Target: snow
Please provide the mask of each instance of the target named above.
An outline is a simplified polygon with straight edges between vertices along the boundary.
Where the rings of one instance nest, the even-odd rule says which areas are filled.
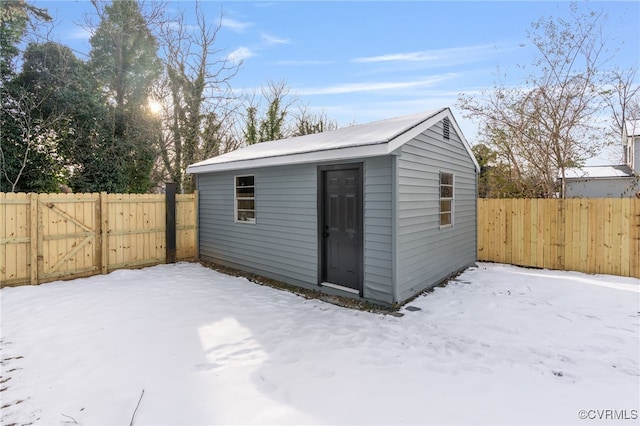
[[[187,172],[193,174],[285,165],[311,163],[389,155],[401,146],[445,117],[449,118],[454,129],[479,173],[480,168],[469,145],[457,124],[449,108],[442,108],[421,113],[387,119],[370,123],[350,126],[330,131],[253,144],[222,155],[216,156],[188,166]]]
[[[640,395],[640,279],[520,268],[505,265],[480,263],[439,289],[417,298],[401,309],[402,317],[347,309],[221,274],[197,264],[181,263],[136,270],[122,270],[85,279],[0,290],[2,367],[0,386],[1,424],[94,425],[130,424],[135,411],[134,425],[289,424],[637,424]]]
[[[625,123],[625,127],[626,135],[629,136],[640,136],[640,120],[627,120]]]
[[[190,165],[187,171],[192,174],[217,170],[213,166],[227,163],[286,156],[341,149],[386,143],[414,127],[443,111],[443,108],[426,112],[388,119],[365,124],[350,126],[330,131],[285,139],[254,144],[243,148]]]
[[[601,178],[606,178],[629,177],[633,176],[630,168],[625,165],[619,165],[615,166],[595,166],[565,169],[565,177],[568,179]]]

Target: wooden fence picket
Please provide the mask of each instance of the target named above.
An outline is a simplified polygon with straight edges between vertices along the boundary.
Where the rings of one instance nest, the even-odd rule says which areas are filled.
[[[524,266],[634,277],[640,278],[640,199],[622,198],[612,199],[478,199],[478,236],[478,260],[509,263]],[[497,250],[495,243],[501,245]]]
[[[165,200],[163,195],[102,194],[46,194],[0,193],[0,287],[44,282],[110,272],[115,269],[147,266],[165,262]],[[552,269],[559,269],[634,277],[640,278],[640,199],[478,199],[478,260]],[[198,194],[176,194],[176,260],[198,259]]]
[[[108,194],[103,192],[88,194],[50,194],[0,193],[0,287],[27,284],[36,284],[59,279],[68,279],[109,272],[116,269],[148,266],[165,262],[165,199],[163,195],[147,194]],[[178,209],[176,221],[179,234],[177,246],[177,260],[197,260],[197,194],[178,195]]]

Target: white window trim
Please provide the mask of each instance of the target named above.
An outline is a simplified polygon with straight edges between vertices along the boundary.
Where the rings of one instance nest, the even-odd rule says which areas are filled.
[[[439,210],[438,216],[439,226],[441,228],[450,228],[454,226],[455,194],[455,188],[456,178],[455,173],[439,171],[439,184],[438,188],[439,196],[438,210]],[[452,190],[452,196],[443,198],[441,195],[442,184],[442,180],[441,175],[444,173],[448,174],[452,176],[452,182],[451,186]],[[441,222],[442,218],[441,201],[451,200],[451,211],[450,209],[451,220],[449,224],[442,224]]]
[[[255,191],[255,175],[235,175],[234,178],[234,222],[242,224],[256,224]],[[245,220],[238,220],[238,194],[237,190],[238,186],[237,185],[238,179],[244,177],[253,177],[254,181],[254,186],[253,184],[254,192],[254,197],[239,198],[242,200],[254,200],[254,208],[253,210],[254,214],[254,218],[249,219]]]

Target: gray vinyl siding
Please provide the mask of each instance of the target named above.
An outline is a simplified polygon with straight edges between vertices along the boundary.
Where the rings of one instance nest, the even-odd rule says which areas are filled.
[[[303,287],[311,287],[317,285],[317,199],[316,190],[317,184],[316,169],[307,165],[286,166],[204,174],[198,177],[199,197],[199,233],[200,255],[202,259]],[[255,198],[256,224],[234,223],[234,175],[255,175]]]
[[[393,182],[392,156],[367,158],[364,169],[364,262],[364,298],[393,304],[392,243]]]
[[[246,271],[287,283],[318,290],[317,188],[319,164],[305,164],[202,174],[198,176],[199,202],[199,241],[200,257],[204,260]],[[391,156],[345,161],[350,163],[364,162],[363,202],[364,298],[369,300],[393,303],[392,272],[392,212],[393,208]],[[234,176],[255,175],[255,196],[256,224],[234,223]]]
[[[455,130],[451,128],[449,141],[442,137],[442,123],[440,122],[403,146],[398,161],[397,245],[397,268],[398,302],[402,302],[424,289],[434,286],[450,275],[476,262],[476,208],[477,180],[475,167]],[[453,226],[439,227],[439,175],[441,171],[454,174],[454,193]]]

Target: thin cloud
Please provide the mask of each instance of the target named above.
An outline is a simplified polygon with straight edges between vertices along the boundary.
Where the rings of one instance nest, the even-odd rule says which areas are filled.
[[[411,114],[421,111],[427,111],[448,106],[452,108],[455,117],[466,139],[471,142],[477,140],[477,125],[470,120],[463,117],[462,113],[456,110],[455,104],[456,96],[454,92],[426,91],[415,98],[394,100],[384,99],[369,99],[365,102],[342,102],[334,104],[322,104],[328,116],[336,119],[341,127],[353,124],[365,123],[377,120]]]
[[[90,39],[92,35],[92,31],[88,29],[83,28],[79,28],[71,32],[67,35],[66,39],[75,40],[88,40]]]
[[[326,65],[335,63],[334,61],[320,60],[280,60],[278,61],[273,61],[271,64],[281,66],[305,66]]]
[[[263,33],[261,36],[262,41],[268,45],[289,44],[292,42],[289,39],[281,38],[267,34]]]
[[[243,22],[239,21],[226,17],[222,17],[221,21],[221,25],[223,28],[227,28],[239,33],[243,33],[245,29],[253,24],[249,22]]]
[[[320,95],[343,94],[363,92],[370,92],[409,89],[429,86],[439,82],[445,80],[455,77],[457,74],[451,73],[420,80],[413,81],[391,82],[378,82],[356,83],[344,84],[318,88],[299,89],[295,92],[300,95]]]
[[[355,58],[350,62],[357,63],[376,63],[380,62],[403,61],[423,61],[432,60],[436,58],[435,56],[430,56],[425,53],[427,52],[413,52],[409,53],[401,53],[359,58]]]
[[[239,48],[233,51],[228,55],[227,59],[234,62],[239,62],[244,60],[248,58],[256,56],[255,52],[254,52],[250,49],[246,47],[239,47]]]
[[[484,57],[491,54],[497,54],[505,51],[517,49],[517,45],[493,44],[485,44],[483,45],[468,46],[413,52],[408,52],[387,54],[375,56],[354,58],[350,61],[353,63],[373,63],[396,62],[425,62],[458,60],[463,59],[474,59],[480,57]]]

